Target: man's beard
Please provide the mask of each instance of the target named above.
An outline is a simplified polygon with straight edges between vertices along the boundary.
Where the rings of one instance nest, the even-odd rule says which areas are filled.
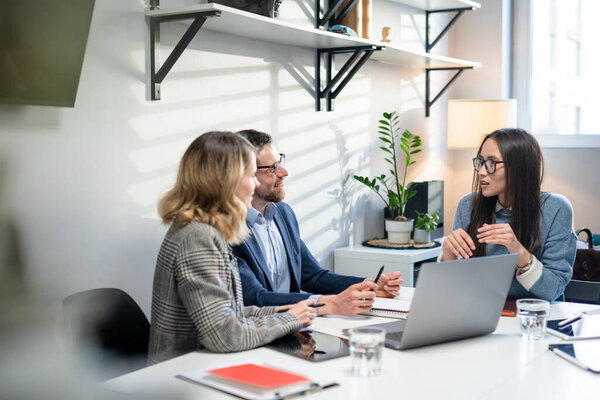
[[[263,198],[267,201],[272,202],[276,202],[274,203],[280,202],[284,199],[285,195],[285,190],[281,190],[276,192],[272,191]]]
[[[285,195],[285,191],[283,189],[281,190],[275,191],[273,190],[267,193],[262,193],[261,188],[262,187],[260,187],[255,190],[255,194],[254,196],[262,199],[269,202],[273,202],[275,203],[280,202],[284,199]]]

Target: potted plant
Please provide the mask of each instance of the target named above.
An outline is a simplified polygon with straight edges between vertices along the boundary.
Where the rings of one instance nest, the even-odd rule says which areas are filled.
[[[417,218],[415,223],[414,238],[414,243],[428,243],[431,241],[430,237],[430,233],[436,229],[439,221],[440,216],[437,212],[432,214],[426,213],[421,213],[416,210]]]
[[[387,215],[385,226],[388,233],[388,240],[393,243],[409,243],[414,221],[404,216],[407,201],[417,193],[412,183],[406,184],[408,168],[415,163],[411,156],[420,152],[421,140],[420,136],[414,135],[407,130],[399,133],[398,121],[399,117],[395,111],[390,113],[384,112],[383,119],[379,120],[378,133],[380,134],[379,139],[382,143],[381,150],[385,152],[385,161],[390,164],[389,176],[382,174],[371,179],[362,176],[354,175],[354,179],[363,184],[375,192],[385,202]],[[404,160],[403,171],[399,171],[398,148],[404,153]]]

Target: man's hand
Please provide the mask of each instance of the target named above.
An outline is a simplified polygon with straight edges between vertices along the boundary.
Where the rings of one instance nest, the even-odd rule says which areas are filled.
[[[400,287],[403,282],[400,272],[389,272],[391,273],[382,274],[379,279],[378,283],[378,287],[376,293],[378,297],[390,297],[392,298],[398,296],[400,291]]]
[[[371,309],[377,286],[373,281],[364,281],[350,286],[342,292],[336,295],[324,295],[319,298],[319,302],[326,305],[318,310],[319,314],[354,315],[358,313],[367,311]]]

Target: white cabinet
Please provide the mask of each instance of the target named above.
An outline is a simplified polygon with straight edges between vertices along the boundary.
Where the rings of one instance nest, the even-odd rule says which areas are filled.
[[[410,287],[414,287],[414,275],[415,265],[427,260],[435,261],[441,252],[442,248],[438,247],[427,249],[413,249],[407,250],[385,249],[375,248],[363,246],[354,246],[335,249],[334,256],[334,272],[346,275],[352,275],[366,277],[375,277],[381,265],[385,265],[385,272],[398,271],[402,273],[403,285]]]

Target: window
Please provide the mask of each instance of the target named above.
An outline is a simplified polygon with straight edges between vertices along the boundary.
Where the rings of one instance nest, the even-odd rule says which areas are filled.
[[[597,19],[600,14],[600,0],[519,0],[513,2],[513,78],[513,96],[519,100],[519,126],[529,129],[545,147],[600,147],[600,95],[597,90],[600,86],[600,76],[594,68],[600,63],[596,34]]]

